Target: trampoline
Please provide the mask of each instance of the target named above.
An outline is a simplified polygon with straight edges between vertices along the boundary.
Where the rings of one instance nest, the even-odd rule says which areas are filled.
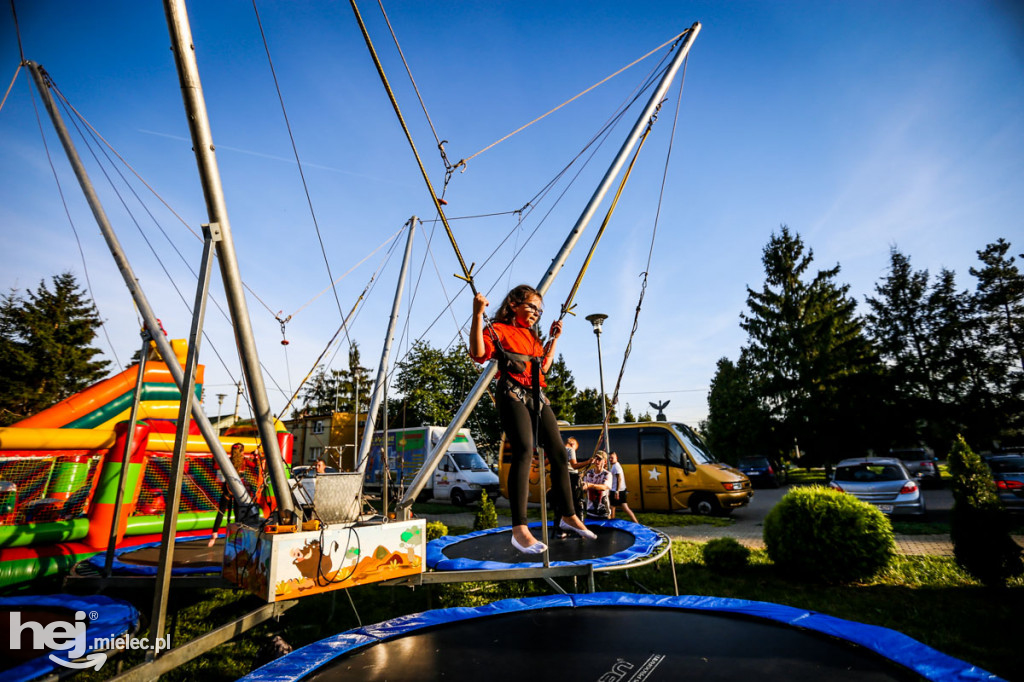
[[[31,680],[49,673],[68,673],[70,669],[50,660],[51,653],[67,661],[61,651],[34,649],[32,626],[24,627],[30,623],[35,623],[44,628],[55,622],[76,623],[76,612],[84,612],[86,654],[92,651],[97,638],[115,638],[135,631],[139,616],[138,611],[128,603],[103,596],[79,596],[58,594],[54,595],[0,597],[0,649],[6,653],[0,659],[0,672],[6,682],[18,682]],[[11,620],[16,611],[22,628],[19,647],[11,647]]]
[[[668,552],[671,544],[667,536],[660,532],[639,524],[618,520],[588,520],[587,527],[597,535],[597,540],[584,540],[573,534],[565,538],[557,538],[549,527],[549,553],[551,566],[563,566],[590,563],[595,571],[634,567],[655,561]],[[532,568],[543,565],[542,555],[526,555],[511,546],[511,527],[507,526],[455,536],[447,536],[428,542],[426,560],[428,568],[438,571],[479,570],[493,570],[519,568]],[[535,536],[540,538],[540,522],[529,524]]]
[[[760,602],[695,596],[673,597],[612,592],[505,600],[477,608],[453,608],[410,615],[350,631],[313,643],[242,677],[245,682],[291,681],[488,679],[494,682],[532,680],[614,680],[623,682],[693,680],[784,679],[788,681],[853,680],[910,680],[999,679],[992,674],[939,652],[897,632],[790,607]]]
[[[213,547],[207,547],[210,535],[177,538],[173,558],[172,575],[217,574],[221,573],[226,540],[223,536],[219,536]],[[162,542],[152,542],[143,544],[115,549],[112,565],[112,575],[130,575],[153,576],[157,573]],[[102,571],[104,567],[106,558],[104,551],[87,559],[87,564],[93,568]]]

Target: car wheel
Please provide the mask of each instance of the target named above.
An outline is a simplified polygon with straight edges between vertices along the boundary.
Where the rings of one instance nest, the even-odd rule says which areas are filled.
[[[422,489],[416,498],[416,502],[420,503],[424,503],[432,499],[433,495],[431,490],[427,489]]]
[[[700,494],[692,497],[690,501],[690,509],[693,514],[704,516],[709,516],[718,512],[720,508],[716,499],[711,495]]]
[[[453,505],[458,506],[465,506],[467,502],[465,494],[462,490],[457,488],[452,490],[450,498]]]

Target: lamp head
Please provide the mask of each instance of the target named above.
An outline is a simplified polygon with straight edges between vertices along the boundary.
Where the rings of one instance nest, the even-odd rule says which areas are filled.
[[[597,313],[589,315],[584,318],[593,325],[594,332],[599,335],[602,330],[602,322],[607,319],[608,315]]]

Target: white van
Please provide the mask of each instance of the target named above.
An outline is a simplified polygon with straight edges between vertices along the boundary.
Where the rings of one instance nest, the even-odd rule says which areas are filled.
[[[460,506],[479,499],[484,492],[495,498],[499,495],[499,478],[479,454],[468,429],[463,428],[459,431],[435,470],[430,480],[416,500],[421,502],[429,499],[448,500]],[[387,438],[388,466],[393,481],[408,486],[420,470],[429,451],[443,436],[446,427],[434,426],[388,430]],[[380,431],[374,437],[366,470],[364,491],[380,491],[383,466]]]

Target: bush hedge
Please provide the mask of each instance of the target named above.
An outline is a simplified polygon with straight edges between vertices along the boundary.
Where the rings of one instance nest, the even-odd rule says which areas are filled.
[[[776,565],[796,578],[831,583],[844,583],[868,580],[887,567],[895,554],[895,539],[890,522],[878,509],[845,493],[820,486],[792,488],[765,518],[763,536],[769,556]]]
[[[724,537],[710,540],[704,545],[702,552],[704,563],[710,570],[720,573],[730,574],[739,572],[747,566],[751,551],[733,538]]]
[[[473,529],[476,530],[484,530],[498,527],[497,514],[495,506],[489,495],[485,491],[481,497],[478,510],[475,515]]]
[[[1021,557],[1021,549],[1010,535],[1010,519],[998,495],[991,473],[978,455],[974,453],[961,436],[958,436],[948,458],[954,504],[950,520],[951,538],[957,563],[967,572],[987,586],[1003,587],[1008,579],[1024,573]]]
[[[448,535],[449,531],[445,524],[439,521],[429,521],[426,525],[426,538],[428,542],[442,537]]]

